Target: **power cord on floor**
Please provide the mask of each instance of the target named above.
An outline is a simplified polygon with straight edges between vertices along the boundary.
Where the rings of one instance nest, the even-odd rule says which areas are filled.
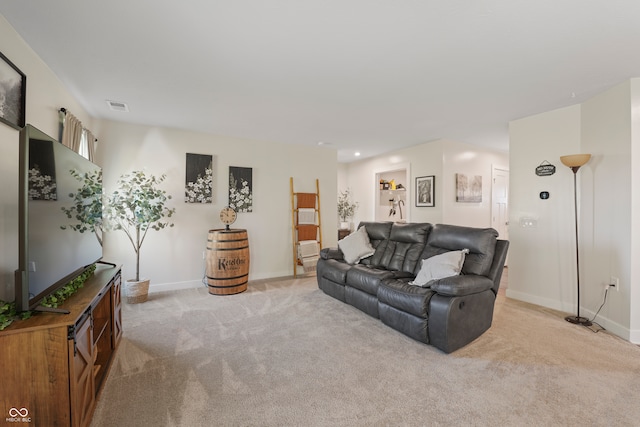
[[[202,280],[201,282],[204,287],[208,288],[207,276],[206,271],[206,262],[205,265],[203,268],[203,275]]]
[[[601,305],[593,317],[590,321],[593,325],[598,325],[596,326],[600,329],[594,329],[588,326],[586,327],[590,330],[595,333],[602,331],[606,329],[599,324],[594,321],[605,304],[606,302],[608,293],[610,286],[605,287],[605,292],[602,304]]]

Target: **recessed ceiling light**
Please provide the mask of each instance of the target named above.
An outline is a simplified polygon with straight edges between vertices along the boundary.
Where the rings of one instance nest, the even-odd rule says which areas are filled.
[[[361,153],[360,152],[356,152],[353,154],[357,157],[361,155]]]

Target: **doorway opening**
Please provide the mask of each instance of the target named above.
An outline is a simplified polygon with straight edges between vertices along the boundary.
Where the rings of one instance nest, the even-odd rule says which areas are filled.
[[[492,191],[491,226],[498,231],[500,239],[509,240],[508,228],[509,224],[509,169],[504,167],[493,166],[492,171]],[[507,265],[508,259],[504,265]]]

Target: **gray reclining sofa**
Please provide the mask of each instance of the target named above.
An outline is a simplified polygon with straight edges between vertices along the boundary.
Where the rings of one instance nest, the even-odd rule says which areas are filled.
[[[316,269],[319,288],[328,295],[353,306],[410,337],[423,343],[430,344],[447,353],[453,352],[476,339],[491,326],[494,306],[510,242],[498,239],[498,232],[491,228],[478,228],[439,224],[420,223],[362,222],[357,229],[364,227],[374,254],[350,263],[346,261],[342,250],[338,248],[325,248],[321,250]],[[467,250],[460,274],[433,280],[423,287],[412,284],[422,268],[422,260],[446,253]]]

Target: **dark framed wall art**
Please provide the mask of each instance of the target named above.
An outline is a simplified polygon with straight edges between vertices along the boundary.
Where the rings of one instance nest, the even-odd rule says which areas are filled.
[[[25,126],[26,98],[26,76],[5,56],[0,51],[0,121],[17,129],[19,129]]]
[[[435,176],[424,176],[422,177],[416,177],[415,194],[415,203],[417,207],[435,207]]]
[[[229,206],[239,213],[252,212],[253,201],[252,184],[252,168],[229,166]]]
[[[213,172],[213,156],[200,154],[186,153],[186,170],[185,193],[185,203],[212,203],[213,194],[212,190]]]

